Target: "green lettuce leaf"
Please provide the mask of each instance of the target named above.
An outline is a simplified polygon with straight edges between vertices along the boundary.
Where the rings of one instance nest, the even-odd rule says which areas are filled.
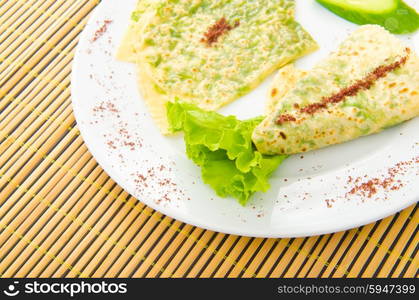
[[[211,186],[220,197],[226,197],[230,196],[236,198],[240,204],[245,205],[253,194],[259,191],[266,192],[270,186],[268,180],[270,175],[282,162],[287,156],[265,156],[257,151],[251,141],[251,135],[255,127],[262,121],[263,117],[241,121],[232,116],[227,117],[211,111],[205,111],[192,104],[177,101],[167,103],[167,113],[172,132],[183,131],[187,155],[194,163],[201,167],[203,181]]]

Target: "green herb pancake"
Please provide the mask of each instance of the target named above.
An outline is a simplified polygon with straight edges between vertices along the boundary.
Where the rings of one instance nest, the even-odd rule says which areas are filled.
[[[185,102],[192,103],[203,109],[215,110],[249,92],[257,86],[271,73],[278,68],[316,49],[317,45],[311,37],[294,19],[294,0],[207,1],[202,0],[188,1],[152,1],[148,0],[141,6],[144,11],[134,14],[138,28],[130,31],[138,33],[125,56],[131,62],[133,51],[141,74],[140,87],[147,86],[148,92],[143,94],[153,95],[151,99],[146,100],[153,116],[163,133],[168,133],[165,103],[177,98]],[[144,8],[147,1],[149,7]]]

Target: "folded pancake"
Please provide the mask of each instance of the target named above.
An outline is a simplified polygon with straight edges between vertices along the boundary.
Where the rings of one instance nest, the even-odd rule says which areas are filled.
[[[134,63],[136,63],[137,59],[137,53],[141,50],[143,43],[143,34],[144,28],[148,25],[155,15],[157,5],[162,1],[158,0],[138,0],[135,10],[131,13],[131,21],[118,49],[116,56],[119,60]]]
[[[226,0],[219,1],[201,0],[157,1],[143,0],[139,11],[128,33],[119,52],[119,58],[129,61],[135,61],[143,77],[140,81],[140,88],[144,96],[153,94],[153,98],[146,101],[153,116],[163,133],[167,133],[167,124],[165,103],[177,98],[185,102],[192,103],[205,110],[215,110],[249,92],[271,73],[280,67],[316,49],[317,45],[310,35],[294,20],[295,0],[285,0],[234,1]],[[152,93],[145,93],[141,86],[153,85]]]
[[[413,51],[405,46],[395,37],[378,25],[366,25],[361,27],[348,37],[337,50],[297,81],[294,87],[276,104],[275,108],[253,132],[252,138],[258,150],[264,154],[291,154],[304,152],[351,140],[362,136],[369,135],[413,118],[419,115],[419,58]]]

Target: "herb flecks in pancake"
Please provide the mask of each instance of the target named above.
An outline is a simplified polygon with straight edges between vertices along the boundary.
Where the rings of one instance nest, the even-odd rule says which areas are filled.
[[[294,121],[298,120],[296,118],[291,115],[287,114],[283,114],[278,117],[277,124],[281,124],[287,122]]]
[[[287,83],[283,92],[279,80],[272,88],[277,88],[280,93],[274,97],[268,115],[255,129],[252,135],[252,139],[258,151],[266,155],[281,154],[294,154],[313,150],[353,140],[362,136],[371,135],[419,116],[419,58],[415,52],[409,49],[396,37],[378,25],[366,25],[358,28],[329,55],[304,74],[293,67],[284,67],[279,73],[278,78]],[[282,138],[281,132],[287,136],[286,140]]]
[[[200,109],[195,105],[177,101],[167,103],[167,110],[170,127],[173,132],[183,131],[187,156],[200,167],[203,181],[211,186],[220,197],[235,197],[243,206],[247,203],[253,194],[257,192],[266,192],[269,188],[269,177],[287,156],[263,156],[254,149],[251,139],[252,132],[256,125],[261,122],[262,118],[258,118],[242,121],[233,116],[226,116],[213,112]]]
[[[184,102],[191,103],[205,110],[216,110],[253,90],[272,72],[296,59],[317,49],[317,45],[311,36],[294,20],[295,0],[273,0],[241,1],[221,0],[217,1],[203,0],[178,0],[174,1],[164,0],[140,0],[130,28],[118,55],[120,59],[136,63],[139,76],[139,87],[153,118],[164,134],[169,134],[165,103],[179,99]]]
[[[208,47],[210,47],[215,43],[217,42],[220,37],[240,25],[240,21],[236,20],[233,25],[229,24],[225,17],[223,17],[217,21],[214,25],[212,25],[204,35],[204,38],[201,39],[201,42],[205,43]]]
[[[391,64],[385,65],[380,66],[375,69],[364,78],[357,81],[353,84],[348,87],[342,89],[338,92],[328,97],[324,97],[321,102],[313,103],[304,107],[300,108],[298,112],[302,114],[304,113],[312,115],[320,110],[327,108],[329,104],[333,104],[338,103],[344,101],[348,97],[354,96],[358,94],[361,90],[366,90],[370,89],[377,80],[386,76],[391,72],[399,68],[405,64],[409,57],[410,49],[406,48],[407,55],[403,57]],[[297,120],[294,116],[287,114],[283,114],[278,117],[276,123],[281,126],[284,122],[297,121]]]

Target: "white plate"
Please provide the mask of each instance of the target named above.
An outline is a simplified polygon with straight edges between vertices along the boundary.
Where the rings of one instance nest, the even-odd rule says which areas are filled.
[[[352,195],[348,192],[357,184],[348,181],[350,177],[359,178],[358,185],[374,178],[384,180],[388,175],[388,169],[400,162],[409,161],[419,156],[419,118],[378,134],[306,154],[302,157],[296,155],[286,160],[271,179],[271,189],[265,194],[256,194],[249,205],[242,207],[233,199],[219,198],[200,178],[200,171],[185,155],[182,137],[171,138],[163,137],[153,123],[137,89],[134,65],[115,61],[114,54],[129,21],[130,15],[136,0],[115,1],[107,0],[98,5],[81,37],[74,61],[72,80],[72,98],[75,115],[82,135],[89,149],[98,162],[118,184],[141,201],[164,214],[190,224],[217,231],[234,234],[263,237],[291,237],[315,235],[339,231],[363,225],[388,216],[416,202],[418,198],[419,166],[417,162],[401,166],[394,178],[401,181],[403,186],[396,190],[379,187],[376,194],[369,196]],[[308,68],[335,48],[356,26],[332,14],[313,1],[298,0],[297,18],[322,46],[319,51],[298,61],[298,65]],[[256,90],[220,111],[225,114],[235,114],[242,119],[262,114],[269,78]],[[112,20],[103,35],[93,42],[94,33],[104,24],[104,20]],[[417,35],[403,38],[417,50],[419,43]]]

